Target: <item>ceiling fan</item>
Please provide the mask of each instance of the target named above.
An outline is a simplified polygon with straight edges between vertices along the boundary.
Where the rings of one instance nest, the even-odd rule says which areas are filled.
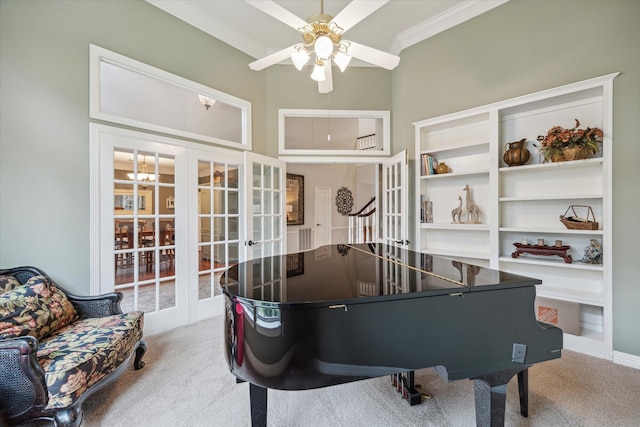
[[[244,0],[249,4],[300,32],[304,41],[296,44],[248,64],[252,70],[259,71],[284,60],[290,58],[299,71],[313,58],[315,62],[311,78],[318,81],[318,88],[320,93],[328,93],[333,90],[332,75],[332,60],[343,72],[353,56],[370,64],[390,70],[394,69],[399,63],[400,58],[395,55],[351,41],[343,40],[342,35],[348,30],[388,2],[390,0],[353,0],[339,13],[334,17],[324,14],[324,0],[320,1],[321,8],[320,13],[309,18],[305,21],[271,0]]]

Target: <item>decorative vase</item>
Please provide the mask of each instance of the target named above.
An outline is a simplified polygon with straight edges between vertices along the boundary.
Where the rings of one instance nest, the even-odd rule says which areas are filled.
[[[517,166],[525,164],[530,158],[530,153],[528,149],[523,146],[526,142],[526,138],[519,141],[508,143],[505,146],[505,152],[503,156],[503,161],[509,166]]]
[[[444,174],[449,172],[449,167],[444,162],[440,162],[436,168],[436,174]]]

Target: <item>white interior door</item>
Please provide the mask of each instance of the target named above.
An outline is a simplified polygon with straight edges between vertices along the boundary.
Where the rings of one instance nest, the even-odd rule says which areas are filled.
[[[286,188],[285,184],[286,174],[286,163],[283,161],[249,152],[245,152],[245,175],[247,192],[246,199],[246,210],[244,242],[245,260],[286,253],[286,223],[285,210]]]
[[[382,194],[383,202],[382,204],[383,242],[392,246],[407,247],[410,243],[408,236],[407,183],[408,170],[407,152],[404,150],[383,163],[382,172]]]
[[[92,154],[95,191],[92,200],[92,215],[98,243],[94,244],[92,278],[99,286],[95,293],[121,291],[124,295],[121,305],[123,311],[140,310],[145,312],[145,333],[150,334],[186,323],[188,319],[187,240],[187,210],[186,149],[170,143],[171,139],[100,125],[92,125]]]
[[[331,188],[325,187],[315,187],[315,247],[318,247],[332,244],[332,239],[331,232],[332,228],[331,213]]]
[[[190,310],[190,321],[200,320],[223,312],[222,298],[215,298],[222,294],[219,284],[221,275],[230,267],[243,260],[244,253],[241,233],[243,220],[244,175],[243,156],[230,150],[206,151],[197,151],[191,150],[189,158],[189,188],[191,200],[198,201],[191,204],[189,227],[190,245],[189,269],[191,285],[189,295],[190,306],[196,308]]]

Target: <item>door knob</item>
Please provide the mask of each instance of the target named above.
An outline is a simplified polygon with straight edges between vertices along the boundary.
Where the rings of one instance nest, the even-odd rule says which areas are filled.
[[[261,242],[255,242],[251,240],[248,243],[249,246],[251,246],[259,244]]]

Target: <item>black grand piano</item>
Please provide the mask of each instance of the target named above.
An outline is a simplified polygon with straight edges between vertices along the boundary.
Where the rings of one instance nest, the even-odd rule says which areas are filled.
[[[527,368],[536,363],[561,357],[562,331],[555,327],[539,323],[534,316],[535,286],[538,280],[381,244],[325,245],[309,252],[261,258],[241,263],[229,269],[220,280],[226,300],[226,357],[230,370],[239,380],[250,382],[251,417],[253,426],[265,426],[267,419],[267,389],[294,390],[311,389],[388,375],[411,404],[419,403],[420,397],[413,384],[413,371],[432,366],[444,380],[451,381],[470,378],[474,380],[477,426],[503,425],[507,384],[513,376],[518,376],[522,416],[527,416]]]

